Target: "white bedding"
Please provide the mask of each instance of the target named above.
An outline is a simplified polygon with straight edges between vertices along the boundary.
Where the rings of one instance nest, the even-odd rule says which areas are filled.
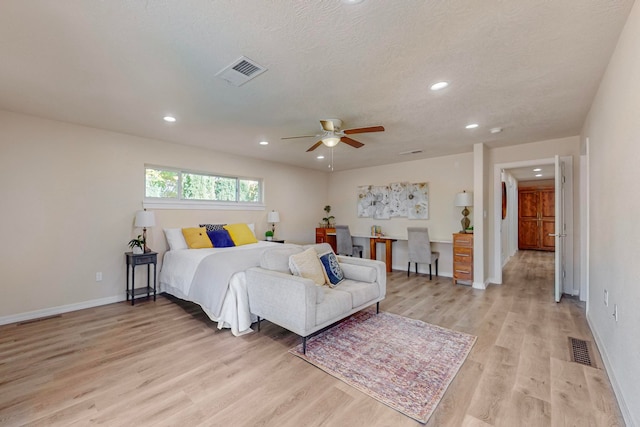
[[[247,267],[259,265],[260,254],[267,248],[280,244],[260,241],[258,243],[228,248],[194,249],[167,251],[164,255],[162,267],[159,277],[160,289],[179,298],[199,304],[210,318],[218,323],[218,328],[230,328],[233,334],[238,336],[252,331],[249,325],[257,319],[250,314],[244,271]],[[218,271],[218,277],[209,272],[213,269]],[[202,275],[206,272],[207,276]]]

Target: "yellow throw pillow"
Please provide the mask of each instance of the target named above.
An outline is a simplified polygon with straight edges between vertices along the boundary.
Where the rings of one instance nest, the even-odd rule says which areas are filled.
[[[227,230],[231,238],[236,246],[239,246],[252,243],[256,243],[258,242],[255,236],[251,230],[246,223],[238,223],[234,224],[229,224],[222,227]]]
[[[190,249],[208,248],[212,248],[213,246],[207,234],[205,226],[198,228],[183,228],[182,230],[185,240],[187,244]]]

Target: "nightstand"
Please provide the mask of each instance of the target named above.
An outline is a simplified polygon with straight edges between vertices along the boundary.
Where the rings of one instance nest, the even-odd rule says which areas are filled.
[[[285,242],[285,240],[276,239],[272,239],[273,240],[269,240],[271,241],[269,242],[278,243],[284,244]]]
[[[131,298],[131,305],[134,305],[136,299],[146,294],[147,299],[149,299],[152,292],[154,301],[156,300],[156,286],[157,264],[157,252],[148,252],[140,254],[134,254],[131,252],[125,252],[126,260],[126,291],[127,301]],[[135,288],[135,268],[140,265],[147,265],[147,287]],[[151,275],[150,268],[152,263],[154,267],[153,276],[153,287],[150,286]],[[130,275],[131,277],[131,287],[130,284]],[[129,270],[131,270],[131,274],[129,274]]]

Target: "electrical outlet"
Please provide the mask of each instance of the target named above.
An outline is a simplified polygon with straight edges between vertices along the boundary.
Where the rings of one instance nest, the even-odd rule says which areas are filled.
[[[605,289],[604,292],[604,302],[605,306],[608,306],[608,299],[609,297],[608,290]]]
[[[96,272],[95,278],[96,282],[98,282],[102,281],[102,272]]]
[[[617,324],[618,320],[618,313],[617,304],[614,304],[614,309],[613,316]]]

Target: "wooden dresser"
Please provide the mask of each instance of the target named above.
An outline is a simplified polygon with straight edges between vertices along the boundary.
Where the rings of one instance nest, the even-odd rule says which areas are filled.
[[[316,228],[316,243],[329,243],[332,247],[335,253],[337,252],[337,248],[335,232],[335,228]],[[331,235],[327,235],[327,233],[334,233]]]
[[[467,282],[472,285],[473,279],[473,233],[453,233],[453,280],[454,286],[458,281]]]

